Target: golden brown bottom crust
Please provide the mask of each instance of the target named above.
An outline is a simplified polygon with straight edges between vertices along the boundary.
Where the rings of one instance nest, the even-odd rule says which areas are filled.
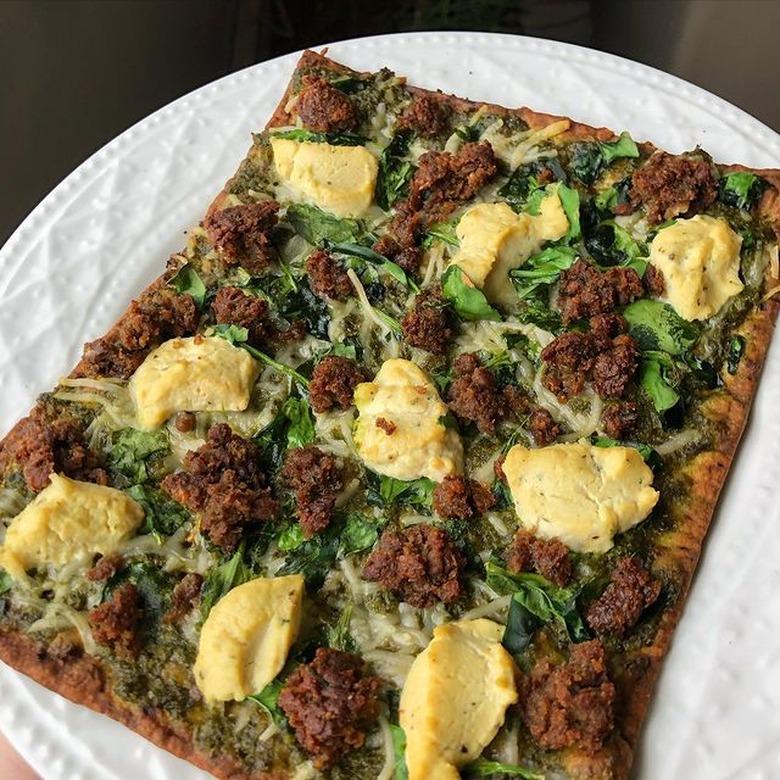
[[[13,668],[73,702],[110,717],[126,726],[160,747],[223,780],[274,780],[268,773],[247,773],[239,763],[228,756],[214,757],[201,752],[194,744],[192,732],[185,727],[172,724],[164,712],[157,709],[131,706],[115,697],[111,691],[109,676],[99,658],[85,655],[58,657],[43,643],[17,631],[0,631],[0,659]]]

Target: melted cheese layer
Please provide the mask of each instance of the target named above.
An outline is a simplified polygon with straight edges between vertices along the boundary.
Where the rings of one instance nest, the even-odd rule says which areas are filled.
[[[281,180],[293,190],[323,209],[341,217],[356,217],[362,215],[372,204],[378,168],[377,159],[363,146],[336,146],[325,143],[312,143],[272,137],[271,142],[276,170]]]
[[[7,530],[4,544],[0,551],[0,563],[13,577],[22,578],[26,570],[48,564],[59,566],[81,557],[87,558],[95,554],[107,555],[116,551],[122,543],[130,537],[144,519],[143,509],[123,492],[109,487],[78,481],[53,473],[50,477],[50,483],[11,523]]]
[[[139,426],[147,430],[157,428],[178,411],[244,411],[249,404],[252,388],[259,372],[259,364],[244,350],[234,346],[221,337],[176,338],[165,342],[149,354],[130,380],[129,390],[136,409]]]
[[[230,590],[211,610],[201,629],[197,659],[193,669],[196,682],[207,701],[241,700],[254,693],[258,693],[277,676],[285,662],[290,648],[297,637],[300,626],[304,586],[304,580],[300,574],[274,578],[257,578]]]
[[[658,501],[659,493],[652,487],[653,473],[635,448],[618,446],[603,448],[583,442],[567,444],[558,444],[538,449],[528,449],[518,444],[507,453],[503,468],[514,502],[516,512],[524,527],[543,538],[557,538],[574,551],[601,553],[611,549],[615,535],[627,530],[645,519]]]
[[[413,662],[401,695],[399,706],[399,722],[406,735],[406,760],[410,780],[458,780],[458,768],[476,759],[495,736],[504,720],[506,709],[518,699],[514,676],[514,665],[511,657],[501,644],[504,627],[486,618],[445,624],[434,629],[432,640]]]
[[[725,219],[702,215],[698,215],[688,219],[679,219],[673,224],[659,231],[651,243],[649,260],[663,275],[666,290],[665,298],[680,316],[688,320],[704,319],[717,313],[727,300],[741,291],[745,287],[739,277],[742,238],[734,232]]]
[[[463,466],[463,448],[458,432],[443,422],[450,409],[441,401],[434,383],[417,365],[405,359],[391,359],[384,362],[373,382],[361,383],[355,390],[354,399],[359,415],[355,425],[354,437],[359,455],[367,466],[376,472],[402,480],[412,480],[423,476],[440,482],[446,475],[461,471]]]

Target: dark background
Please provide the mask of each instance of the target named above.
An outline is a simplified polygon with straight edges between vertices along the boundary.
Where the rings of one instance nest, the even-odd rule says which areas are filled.
[[[511,32],[572,42],[627,56],[681,76],[728,99],[776,129],[780,129],[780,48],[776,40],[780,23],[780,0],[390,0],[313,0],[4,0],[0,0],[0,245],[41,198],[73,168],[118,133],[171,100],[211,80],[264,59],[323,42],[388,32],[447,29]]]

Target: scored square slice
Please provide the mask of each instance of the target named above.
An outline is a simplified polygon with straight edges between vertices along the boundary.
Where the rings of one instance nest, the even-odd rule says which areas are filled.
[[[9,432],[0,446],[0,659],[73,701],[110,716],[164,748],[221,778],[429,778],[513,773],[522,777],[626,778],[645,712],[746,419],[778,312],[779,171],[715,164],[703,149],[673,156],[628,136],[526,108],[509,109],[415,88],[388,70],[362,74],[307,50],[271,119],[179,253],[104,336],[86,345],[80,363]]]

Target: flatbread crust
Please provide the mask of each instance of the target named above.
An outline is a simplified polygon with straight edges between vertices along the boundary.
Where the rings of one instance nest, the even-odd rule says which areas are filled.
[[[764,301],[748,315],[738,332],[746,338],[746,350],[734,375],[725,377],[725,386],[708,398],[701,410],[718,431],[714,448],[697,454],[684,468],[690,487],[684,499],[673,509],[677,527],[664,536],[665,553],[657,553],[653,570],[674,569],[682,583],[675,602],[663,612],[653,643],[638,649],[623,668],[610,670],[619,692],[621,708],[616,717],[616,735],[596,756],[572,748],[563,753],[563,766],[572,777],[617,780],[628,776],[640,731],[662,663],[683,608],[713,515],[747,420],[780,307],[780,300],[774,297]],[[278,773],[247,773],[231,756],[213,757],[197,749],[192,731],[171,721],[164,712],[127,705],[112,694],[110,672],[97,656],[60,656],[56,649],[25,634],[0,628],[0,659],[60,695],[114,719],[168,751],[221,778],[233,780],[274,780]],[[515,109],[472,101],[442,93],[409,86],[411,93],[433,97],[457,110],[473,111],[486,104],[491,113],[519,116],[534,130],[567,118],[538,112],[526,107]],[[267,129],[292,124],[288,106],[299,74],[314,67],[342,74],[354,74],[352,70],[311,50],[303,52],[286,92],[266,125]],[[733,164],[725,169],[756,172],[772,183],[758,207],[780,238],[780,169],[755,169]],[[609,140],[617,137],[613,131],[571,121],[569,129],[558,138],[573,140]],[[231,180],[209,206],[207,215],[221,208]],[[162,275],[146,289],[151,290],[165,283]],[[779,284],[767,272],[767,289]],[[643,151],[651,152],[657,147],[644,142]],[[19,422],[0,445],[18,429]]]

